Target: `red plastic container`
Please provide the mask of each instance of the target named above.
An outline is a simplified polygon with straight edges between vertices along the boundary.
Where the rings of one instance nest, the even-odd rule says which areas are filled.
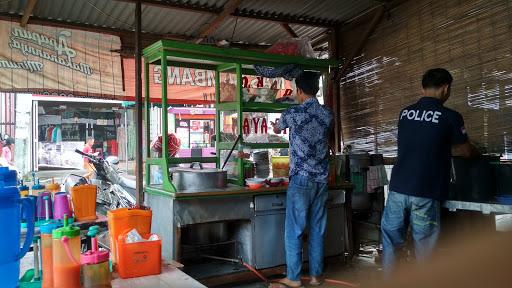
[[[161,273],[161,240],[132,243],[126,243],[125,240],[127,231],[121,235],[119,235],[117,243],[117,255],[118,259],[117,268],[120,277],[124,279],[152,275],[157,275]],[[141,236],[145,239],[149,238],[151,234],[146,234]]]

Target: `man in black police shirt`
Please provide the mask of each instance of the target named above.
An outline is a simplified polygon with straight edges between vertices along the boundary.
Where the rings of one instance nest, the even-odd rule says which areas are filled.
[[[440,225],[440,202],[446,198],[449,187],[452,151],[455,156],[469,157],[477,152],[473,145],[469,143],[462,116],[457,112],[443,106],[450,95],[450,89],[453,79],[449,72],[444,69],[439,68],[429,70],[423,75],[422,84],[423,97],[416,103],[403,109],[399,115],[398,130],[398,156],[396,164],[392,171],[388,197],[381,224],[383,243],[383,266],[385,273],[389,276],[394,267],[397,252],[405,245],[406,234],[410,223],[415,246],[415,254],[418,261],[424,260],[430,256],[437,241]]]

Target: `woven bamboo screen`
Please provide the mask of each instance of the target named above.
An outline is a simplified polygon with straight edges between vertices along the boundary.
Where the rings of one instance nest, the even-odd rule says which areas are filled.
[[[458,111],[463,115],[470,138],[479,144],[486,147],[488,152],[504,153],[512,151],[512,1],[500,0],[487,0],[483,1],[471,0],[421,0],[419,1],[408,1],[391,12],[390,17],[385,16],[363,50],[363,54],[354,60],[354,64],[342,82],[341,86],[342,132],[344,144],[352,144],[354,149],[378,152],[391,156],[396,155],[396,127],[399,111],[420,98],[421,76],[429,68],[441,67],[449,70],[453,76],[452,95],[445,105]],[[361,34],[359,30],[349,31],[344,37],[344,52],[354,47],[349,46]]]

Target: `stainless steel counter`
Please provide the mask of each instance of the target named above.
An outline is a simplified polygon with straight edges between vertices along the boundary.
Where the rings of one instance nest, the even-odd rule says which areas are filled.
[[[276,266],[284,264],[284,223],[286,204],[286,187],[267,188],[259,190],[251,190],[240,187],[230,187],[226,190],[189,193],[177,193],[173,197],[162,195],[146,194],[146,204],[153,209],[152,231],[160,235],[162,239],[162,251],[164,259],[180,261],[181,237],[182,228],[201,223],[225,221],[237,221],[241,223],[240,228],[233,236],[240,245],[239,252],[245,261],[259,269]],[[328,220],[326,236],[326,257],[345,253],[347,226],[344,188],[351,189],[350,185],[344,185],[329,190],[328,211]]]

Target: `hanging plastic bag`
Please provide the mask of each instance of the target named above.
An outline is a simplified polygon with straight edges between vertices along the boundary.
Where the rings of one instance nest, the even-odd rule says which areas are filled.
[[[310,42],[309,38],[286,38],[279,40],[266,50],[266,52],[274,54],[284,55],[299,56],[311,58],[315,58],[315,54]]]

